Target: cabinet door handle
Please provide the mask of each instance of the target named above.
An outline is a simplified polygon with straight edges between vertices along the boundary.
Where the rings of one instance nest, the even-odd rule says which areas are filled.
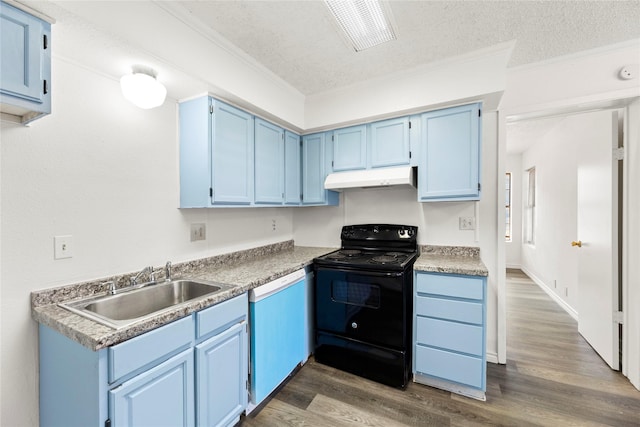
[[[576,246],[578,247],[582,247],[582,243],[579,239],[578,241],[572,241],[571,244],[572,247]]]
[[[43,80],[43,94],[47,95],[46,94],[48,93],[48,89],[47,80]]]

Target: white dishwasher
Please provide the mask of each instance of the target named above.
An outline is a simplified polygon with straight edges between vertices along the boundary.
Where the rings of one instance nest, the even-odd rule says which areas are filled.
[[[249,291],[250,319],[250,399],[247,410],[248,414],[254,409],[280,385],[298,365],[306,360],[308,354],[306,354],[308,335],[306,323],[307,307],[306,301],[305,270],[301,269]]]

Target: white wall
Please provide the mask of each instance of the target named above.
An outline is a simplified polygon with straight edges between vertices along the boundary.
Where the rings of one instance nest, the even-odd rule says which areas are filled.
[[[513,42],[508,42],[482,50],[375,79],[358,83],[354,85],[308,96],[305,101],[305,127],[308,132],[334,127],[338,124],[346,125],[376,118],[390,117],[437,108],[482,100],[486,109],[492,110],[496,108],[505,87],[506,69],[513,47]]]
[[[30,291],[137,270],[147,265],[163,265],[166,260],[178,262],[285,240],[293,238],[292,210],[267,208],[253,209],[179,210],[178,157],[176,101],[168,99],[162,107],[151,110],[141,110],[126,102],[121,94],[118,81],[55,56],[53,62],[54,83],[53,114],[37,121],[29,128],[2,121],[1,134],[1,263],[0,294],[2,401],[0,411],[0,426],[38,426],[38,364],[37,325],[30,316]],[[53,236],[73,234],[73,259],[53,260]],[[206,222],[207,241],[189,242],[189,227],[191,222]],[[272,231],[271,219],[277,219],[277,231]]]
[[[511,195],[512,199],[511,204],[512,238],[510,242],[505,242],[505,250],[506,264],[507,268],[521,268],[521,262],[522,226],[522,198],[523,194],[522,179],[523,175],[522,160],[522,153],[515,154],[507,154],[506,159],[506,172],[511,173],[512,187]]]

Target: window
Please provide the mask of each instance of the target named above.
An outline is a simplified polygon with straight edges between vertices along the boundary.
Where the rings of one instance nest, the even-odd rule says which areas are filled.
[[[512,223],[511,216],[512,218],[511,203],[511,173],[506,173],[505,180],[505,221],[506,219],[505,227],[506,225],[505,234],[505,240],[510,243],[512,239]]]
[[[535,217],[536,195],[536,183],[535,168],[531,168],[526,171],[528,180],[527,189],[527,194],[525,206],[525,216],[524,220],[525,224],[524,233],[524,242],[533,245],[535,242]]]

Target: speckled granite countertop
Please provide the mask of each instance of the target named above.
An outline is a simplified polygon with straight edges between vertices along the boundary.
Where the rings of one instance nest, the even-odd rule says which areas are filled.
[[[419,271],[480,276],[488,276],[488,270],[480,258],[479,248],[473,247],[447,246],[421,246],[421,254],[414,265],[414,271]]]
[[[165,324],[244,293],[254,288],[312,264],[314,258],[330,252],[336,248],[295,247],[292,240],[280,243],[173,265],[173,278],[185,278],[198,279],[230,285],[228,289],[162,313],[152,318],[121,329],[114,329],[59,307],[58,303],[71,301],[94,295],[105,294],[109,288],[105,281],[115,281],[117,289],[124,287],[132,273],[38,291],[31,293],[32,315],[34,320],[51,328],[94,351],[117,344]],[[434,246],[421,246],[421,254],[414,266],[414,270],[420,271],[483,276],[488,276],[488,270],[479,257],[479,249],[470,247]]]
[[[290,273],[310,265],[315,257],[331,252],[336,248],[295,247],[291,241],[174,265],[173,270],[173,278],[186,278],[199,279],[231,285],[229,289],[163,313],[148,320],[136,323],[122,329],[114,329],[73,313],[56,304],[93,295],[104,294],[108,291],[104,281],[115,280],[118,288],[123,287],[131,274],[105,278],[95,281],[76,284],[38,291],[32,293],[32,316],[34,320],[51,328],[92,350],[97,350],[114,345],[197,311],[224,301]]]

